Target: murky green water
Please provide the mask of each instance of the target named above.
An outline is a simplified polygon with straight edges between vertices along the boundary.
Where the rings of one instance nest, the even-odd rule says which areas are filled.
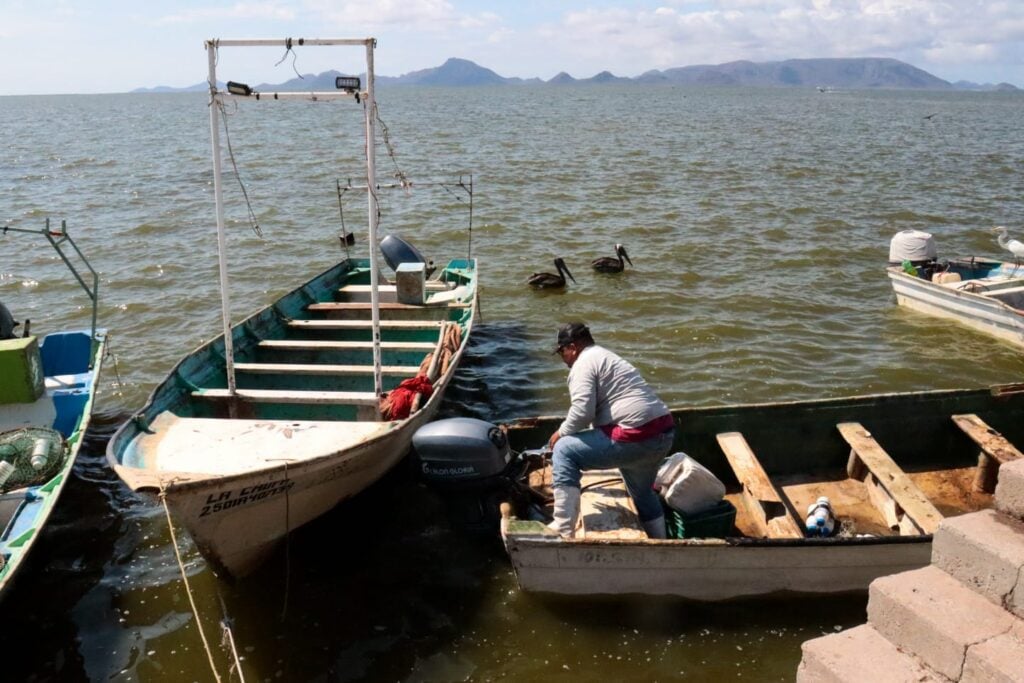
[[[882,269],[892,233],[910,226],[933,231],[942,255],[999,255],[990,226],[1005,223],[1024,235],[1024,97],[1011,94],[876,92],[819,94],[813,90],[536,87],[490,89],[395,89],[381,92],[381,109],[402,168],[415,182],[472,169],[476,183],[471,251],[482,261],[482,323],[446,402],[445,412],[499,419],[564,410],[564,368],[545,353],[559,321],[586,319],[600,340],[636,363],[669,403],[704,405],[983,385],[1024,379],[1021,352],[999,341],[896,308]],[[97,426],[32,566],[5,602],[0,647],[11,680],[211,680],[209,665],[180,579],[162,508],[123,487],[101,457],[105,439],[181,356],[220,330],[205,98],[191,95],[0,97],[0,221],[24,228],[62,217],[101,275],[101,323],[112,331],[112,353],[102,379]],[[230,618],[247,681],[583,680],[787,680],[793,678],[802,640],[864,621],[864,597],[708,605],[649,599],[553,600],[519,594],[498,544],[466,535],[448,523],[436,497],[403,468],[360,497],[302,530],[255,577],[235,585],[218,582],[184,537],[182,549],[217,664],[225,676],[230,662],[220,643],[221,600]],[[233,302],[236,316],[255,310],[329,265],[339,254],[335,180],[360,175],[360,112],[349,104],[272,104],[245,108],[229,119],[232,146],[265,239],[249,230],[237,183],[228,182]],[[44,244],[11,234],[0,238],[0,299],[40,332],[87,320],[85,300]],[[465,215],[451,194],[424,187],[385,197],[382,231],[400,233],[433,259],[468,249]],[[563,256],[579,282],[564,293],[535,293],[522,283],[531,272],[550,269],[553,257]],[[624,242],[637,267],[620,276],[598,276],[587,264]],[[344,203],[346,224],[362,233],[366,206],[353,196]],[[382,177],[395,168],[384,155]]]

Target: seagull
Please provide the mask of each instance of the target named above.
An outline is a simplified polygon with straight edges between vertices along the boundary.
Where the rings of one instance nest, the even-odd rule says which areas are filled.
[[[991,231],[999,233],[997,241],[1000,246],[1014,255],[1017,261],[1016,265],[1020,266],[1021,259],[1024,259],[1024,244],[1018,240],[1009,238],[1006,226],[994,226]]]
[[[626,251],[625,247],[621,244],[616,244],[615,249],[616,257],[604,257],[598,258],[592,261],[592,266],[595,271],[606,273],[616,273],[623,272],[625,265],[623,258],[632,266],[632,262]]]
[[[575,283],[575,279],[569,271],[561,257],[553,259],[558,274],[542,272],[533,274],[527,279],[527,283],[532,287],[539,289],[551,288],[552,289],[560,289],[566,286],[566,276]]]

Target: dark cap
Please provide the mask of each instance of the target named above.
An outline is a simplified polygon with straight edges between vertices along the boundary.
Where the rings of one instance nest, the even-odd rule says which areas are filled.
[[[592,338],[590,331],[586,324],[579,322],[571,322],[563,325],[558,329],[556,344],[552,353],[557,353],[564,347],[571,343],[581,340],[591,340]]]

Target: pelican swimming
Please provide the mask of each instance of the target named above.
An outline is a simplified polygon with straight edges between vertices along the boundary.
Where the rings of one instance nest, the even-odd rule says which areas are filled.
[[[575,283],[575,279],[566,266],[562,258],[554,258],[554,264],[557,270],[557,274],[542,272],[533,274],[527,279],[527,283],[534,288],[564,288],[566,285],[566,276]]]
[[[1012,253],[1015,257],[1019,267],[1021,259],[1024,259],[1024,244],[1018,240],[1009,238],[1007,228],[1003,226],[996,226],[991,230],[1000,234],[997,239],[999,246]]]
[[[632,262],[626,251],[625,247],[621,244],[616,244],[615,249],[616,257],[604,257],[598,258],[592,261],[592,268],[598,272],[613,273],[623,272],[625,265],[623,258],[632,266]]]

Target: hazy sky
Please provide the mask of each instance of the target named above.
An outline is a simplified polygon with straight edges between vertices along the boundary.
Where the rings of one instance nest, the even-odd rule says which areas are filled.
[[[125,92],[137,87],[190,85],[206,80],[205,38],[377,37],[376,73],[393,76],[441,64],[448,57],[468,58],[505,76],[549,78],[563,70],[580,79],[607,69],[620,76],[635,76],[647,70],[745,59],[755,61],[819,57],[890,57],[903,60],[949,81],[1008,82],[1024,88],[1024,0],[711,0],[510,0],[506,2],[466,0],[201,0],[0,0],[0,41],[5,57],[0,63],[0,94]],[[282,55],[269,48],[221,65],[224,79],[277,83],[295,75],[291,57],[275,67]],[[358,51],[308,48],[298,50],[294,67],[301,73],[362,70]]]

